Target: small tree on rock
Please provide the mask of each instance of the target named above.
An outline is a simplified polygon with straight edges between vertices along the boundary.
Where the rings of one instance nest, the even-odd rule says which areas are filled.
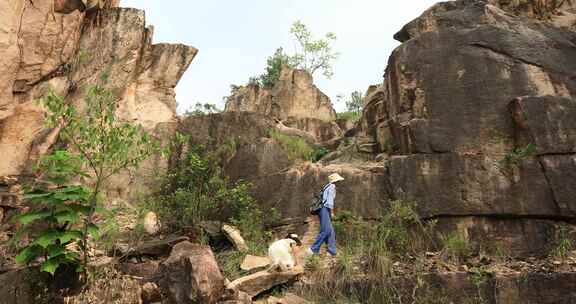
[[[294,36],[297,43],[296,52],[291,58],[297,67],[307,70],[312,75],[320,69],[325,77],[330,78],[333,74],[333,64],[340,54],[333,51],[331,45],[336,39],[336,35],[331,32],[327,33],[323,39],[315,40],[310,30],[300,21],[296,21],[293,25],[290,31]]]
[[[267,89],[272,88],[276,84],[279,79],[283,66],[288,66],[294,68],[297,64],[293,57],[289,56],[284,53],[283,48],[279,47],[271,57],[268,57],[267,61],[266,72],[260,76],[260,81],[263,87]]]

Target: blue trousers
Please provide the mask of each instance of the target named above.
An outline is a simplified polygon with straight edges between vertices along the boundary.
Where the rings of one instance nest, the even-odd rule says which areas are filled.
[[[326,243],[328,247],[327,249],[328,253],[332,255],[336,255],[336,245],[335,234],[334,229],[331,222],[330,208],[324,207],[319,210],[318,215],[320,219],[320,231],[314,243],[310,249],[316,254],[318,254],[323,243]]]

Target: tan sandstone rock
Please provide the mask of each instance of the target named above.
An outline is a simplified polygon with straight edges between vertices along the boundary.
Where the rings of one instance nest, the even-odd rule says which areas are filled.
[[[182,242],[174,246],[169,258],[161,264],[161,272],[163,276],[160,282],[160,285],[166,293],[168,303],[199,303],[214,304],[219,300],[224,291],[224,278],[221,273],[210,247],[189,243],[191,242]]]
[[[198,50],[188,46],[177,44],[152,44],[152,28],[146,28],[144,13],[140,10],[124,8],[114,8],[120,1],[89,1],[85,3],[88,8],[103,9],[96,15],[84,15],[73,0],[39,1],[12,0],[0,4],[0,84],[0,151],[6,156],[0,159],[0,176],[24,174],[35,159],[48,151],[58,137],[58,130],[45,130],[43,124],[43,109],[35,104],[34,100],[41,97],[47,87],[51,87],[68,102],[75,104],[81,110],[85,86],[102,82],[120,98],[118,113],[119,118],[141,124],[148,130],[162,138],[168,139],[174,131],[177,120],[174,88]],[[140,174],[115,176],[106,189],[109,196],[127,199],[134,192],[146,193],[148,188],[145,182],[151,172],[165,164],[158,158],[145,163]],[[80,28],[84,21],[86,25],[81,33]]]
[[[265,257],[256,256],[250,255],[246,255],[246,256],[240,266],[241,269],[245,271],[249,271],[260,268],[264,268],[270,264],[270,262],[269,258]]]
[[[244,239],[241,234],[241,232],[235,227],[227,224],[223,224],[225,225],[222,225],[221,229],[224,234],[230,241],[238,251],[243,252],[247,252],[249,249]]]
[[[262,271],[237,279],[226,286],[231,289],[236,289],[245,292],[252,297],[272,288],[272,287],[292,281],[298,276],[303,273],[303,269],[300,266],[291,271],[281,272],[274,272]]]
[[[336,118],[336,114],[331,104],[330,99],[315,86],[311,75],[307,72],[303,70],[296,70],[284,67],[281,72],[279,80],[275,86],[269,91],[262,89],[257,85],[249,85],[245,87],[238,87],[236,91],[229,97],[226,106],[226,111],[241,111],[256,112],[283,120],[291,117],[298,118],[314,118],[326,121],[334,121]]]

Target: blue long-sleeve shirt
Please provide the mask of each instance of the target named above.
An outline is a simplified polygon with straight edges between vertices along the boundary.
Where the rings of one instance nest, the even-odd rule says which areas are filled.
[[[334,209],[334,201],[336,194],[336,189],[335,185],[331,183],[326,188],[323,193],[323,196],[324,206],[330,209]]]

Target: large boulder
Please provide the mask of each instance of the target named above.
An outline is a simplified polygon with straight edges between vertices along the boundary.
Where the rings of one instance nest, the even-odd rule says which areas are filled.
[[[182,242],[174,246],[169,258],[162,262],[160,269],[163,276],[160,281],[160,285],[167,296],[167,303],[182,304],[204,303],[209,304],[217,303],[224,291],[224,278],[220,271],[217,263],[210,247],[186,242]]]
[[[209,150],[214,152],[225,145],[229,145],[233,149],[248,143],[255,143],[261,138],[268,136],[269,131],[273,129],[275,124],[273,120],[259,113],[235,112],[226,112],[215,114],[192,116],[184,118],[179,126],[179,131],[184,134],[189,135],[192,143],[205,146]]]
[[[558,209],[546,177],[537,159],[531,158],[523,160],[515,167],[508,169],[486,156],[476,155],[467,156],[454,153],[442,153],[440,154],[418,154],[406,156],[393,156],[388,165],[388,171],[390,175],[390,183],[395,197],[416,202],[417,211],[424,217],[476,215],[513,214],[517,216],[529,216],[552,217],[561,215]]]
[[[541,273],[519,272],[512,271],[503,273],[473,272],[422,273],[412,276],[405,276],[384,281],[376,279],[364,279],[352,280],[348,286],[340,287],[346,292],[364,299],[382,297],[387,297],[391,295],[417,303],[425,303],[432,300],[440,300],[432,303],[451,303],[524,304],[566,304],[573,303],[576,299],[576,293],[570,286],[576,283],[576,273]]]

